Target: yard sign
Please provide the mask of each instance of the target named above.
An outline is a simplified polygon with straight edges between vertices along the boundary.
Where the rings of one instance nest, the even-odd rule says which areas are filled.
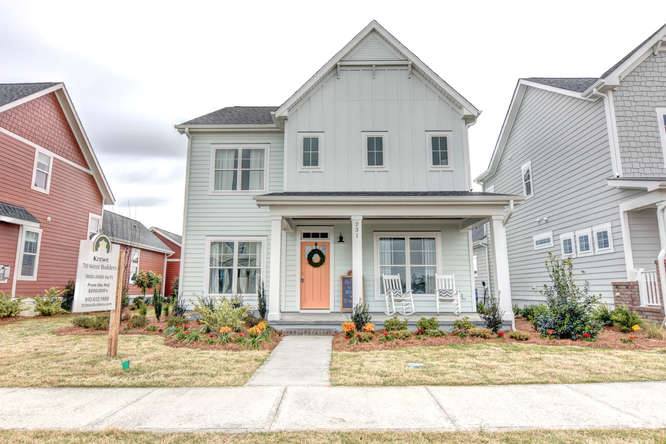
[[[110,311],[115,309],[116,304],[117,283],[119,267],[119,254],[120,246],[112,244],[107,236],[98,233],[92,240],[82,240],[80,244],[75,291],[72,312]]]

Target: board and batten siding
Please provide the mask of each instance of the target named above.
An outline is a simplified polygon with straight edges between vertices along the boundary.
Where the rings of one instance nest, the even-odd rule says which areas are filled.
[[[283,182],[283,133],[192,133],[189,163],[190,167],[187,173],[187,210],[185,217],[183,272],[181,277],[182,293],[191,304],[207,292],[206,274],[208,260],[205,256],[207,239],[213,237],[264,237],[263,279],[268,296],[270,249],[268,238],[270,231],[270,220],[266,209],[257,207],[253,194],[244,193],[232,194],[212,194],[210,188],[212,151],[216,144],[269,144],[267,192],[282,192]],[[256,297],[251,297],[244,302],[256,306]]]
[[[614,101],[619,144],[623,176],[652,177],[666,177],[666,169],[664,163],[664,153],[661,142],[656,111],[657,108],[666,108],[666,51],[651,55],[620,81],[620,85],[614,92]]]
[[[611,222],[614,249],[612,253],[598,254],[574,259],[574,268],[580,282],[587,281],[593,293],[601,294],[604,302],[613,303],[611,281],[627,279],[618,203],[639,193],[609,187],[606,180],[613,176],[604,110],[602,101],[588,101],[530,87],[526,93],[497,170],[484,184],[486,188],[493,185],[496,193],[523,194],[520,166],[531,160],[534,194],[516,207],[507,225],[507,235],[512,295],[513,302],[522,305],[538,303],[545,300],[539,291],[549,280],[544,264],[549,251],[561,257],[560,234],[572,232]],[[533,245],[533,235],[553,231],[553,247],[535,251]]]

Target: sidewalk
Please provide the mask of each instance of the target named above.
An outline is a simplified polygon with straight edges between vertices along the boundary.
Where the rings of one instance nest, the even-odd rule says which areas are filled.
[[[261,387],[146,389],[60,388],[38,389],[0,389],[0,428],[97,430],[111,428],[126,430],[162,431],[225,431],[229,432],[301,430],[417,430],[430,431],[522,429],[603,428],[666,428],[666,382],[639,383],[442,387]]]

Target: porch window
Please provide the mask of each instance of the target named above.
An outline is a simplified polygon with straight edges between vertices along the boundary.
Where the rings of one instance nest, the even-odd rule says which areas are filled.
[[[134,248],[131,249],[130,261],[129,284],[136,284],[136,276],[139,271],[140,249]]]
[[[21,280],[37,280],[37,273],[41,235],[41,230],[24,228],[20,263],[19,278]]]
[[[428,154],[430,161],[430,167],[434,169],[447,169],[450,167],[450,163],[448,147],[448,133],[429,133],[427,136]]]
[[[265,156],[266,150],[263,148],[243,148],[219,148],[214,151],[213,191],[219,192],[230,191],[260,191],[264,190],[265,167]]]
[[[378,260],[379,278],[384,274],[399,274],[404,290],[411,290],[416,294],[435,294],[435,276],[437,268],[437,240],[436,236],[412,235],[383,235],[378,237]],[[384,292],[382,287],[379,292]]]
[[[521,176],[522,180],[523,192],[524,196],[529,197],[533,195],[533,178],[532,173],[531,162],[527,162],[521,166]]]
[[[209,252],[209,283],[208,294],[213,295],[255,295],[261,283],[263,272],[263,246],[261,241],[237,240],[210,241]]]
[[[45,152],[40,151],[36,151],[33,174],[33,181],[32,188],[35,190],[48,193],[50,188],[52,164],[53,162],[53,157]]]
[[[575,257],[574,233],[565,233],[560,235],[561,251],[562,258],[571,258]]]
[[[386,163],[386,151],[385,149],[386,141],[384,133],[364,133],[363,137],[364,139],[364,168],[370,170],[380,170],[385,169]]]
[[[584,256],[593,254],[592,239],[592,233],[590,229],[584,229],[576,232],[576,242],[577,252],[578,256]]]
[[[605,253],[613,251],[611,224],[609,223],[604,224],[593,227],[593,232],[595,252],[598,254]]]

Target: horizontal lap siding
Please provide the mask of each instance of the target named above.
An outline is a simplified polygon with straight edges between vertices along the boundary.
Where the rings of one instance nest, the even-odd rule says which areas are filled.
[[[184,297],[192,303],[207,291],[205,280],[208,260],[205,256],[206,239],[210,237],[260,237],[265,239],[264,265],[265,264],[263,280],[268,294],[269,281],[268,268],[270,257],[269,245],[270,223],[267,210],[258,208],[252,195],[211,195],[209,191],[211,152],[215,143],[239,144],[250,143],[269,144],[270,158],[268,164],[268,182],[269,192],[281,191],[283,182],[282,166],[283,144],[283,133],[234,133],[221,133],[217,134],[192,134],[190,165],[188,173],[187,205],[188,209],[185,222],[186,230],[184,234],[184,266],[181,286]],[[256,297],[246,301],[251,304],[256,304]]]
[[[0,164],[0,201],[24,207],[37,218],[43,231],[41,241],[38,269],[36,281],[17,281],[17,295],[32,297],[51,287],[63,288],[68,281],[75,279],[79,244],[87,235],[89,213],[102,215],[102,197],[92,176],[56,158],[53,160],[51,184],[49,195],[31,189],[35,149],[4,134],[0,134],[0,150],[3,154],[3,160]]]
[[[180,263],[181,247],[177,244],[161,234],[157,231],[152,231],[168,248],[174,252],[172,255],[168,256],[166,275],[164,278],[164,282],[165,294],[172,294],[174,284],[180,273]]]
[[[16,251],[19,232],[19,226],[17,225],[0,222],[0,265],[8,265],[10,268],[10,274],[7,283],[0,283],[0,292],[11,293],[12,280],[15,270]]]
[[[165,258],[166,254],[140,249],[139,266],[139,272],[146,272],[150,271],[163,277],[164,273]],[[141,295],[142,291],[140,287],[130,284],[128,287],[128,295]],[[126,246],[122,246],[127,251],[131,250],[131,247]],[[152,295],[152,290],[147,290],[147,296]],[[128,282],[131,276],[127,276]]]
[[[560,234],[592,227],[599,224],[611,222],[615,252],[574,259],[574,266],[580,282],[587,281],[592,292],[600,293],[607,302],[613,302],[611,281],[626,278],[623,243],[619,215],[619,202],[638,193],[608,187],[606,180],[612,176],[612,171],[603,104],[600,100],[591,102],[533,88],[528,88],[496,174],[486,182],[485,187],[493,185],[496,193],[522,194],[521,165],[530,160],[532,167],[534,195],[516,207],[507,225],[507,234],[513,302],[523,304],[544,301],[539,291],[549,280],[544,264],[549,251],[560,255]],[[553,248],[535,251],[532,242],[533,235],[553,231]]]
[[[654,270],[656,261],[660,250],[660,243],[657,218],[655,208],[649,208],[641,211],[633,211],[628,213],[633,260],[635,268],[644,268],[647,270]]]

